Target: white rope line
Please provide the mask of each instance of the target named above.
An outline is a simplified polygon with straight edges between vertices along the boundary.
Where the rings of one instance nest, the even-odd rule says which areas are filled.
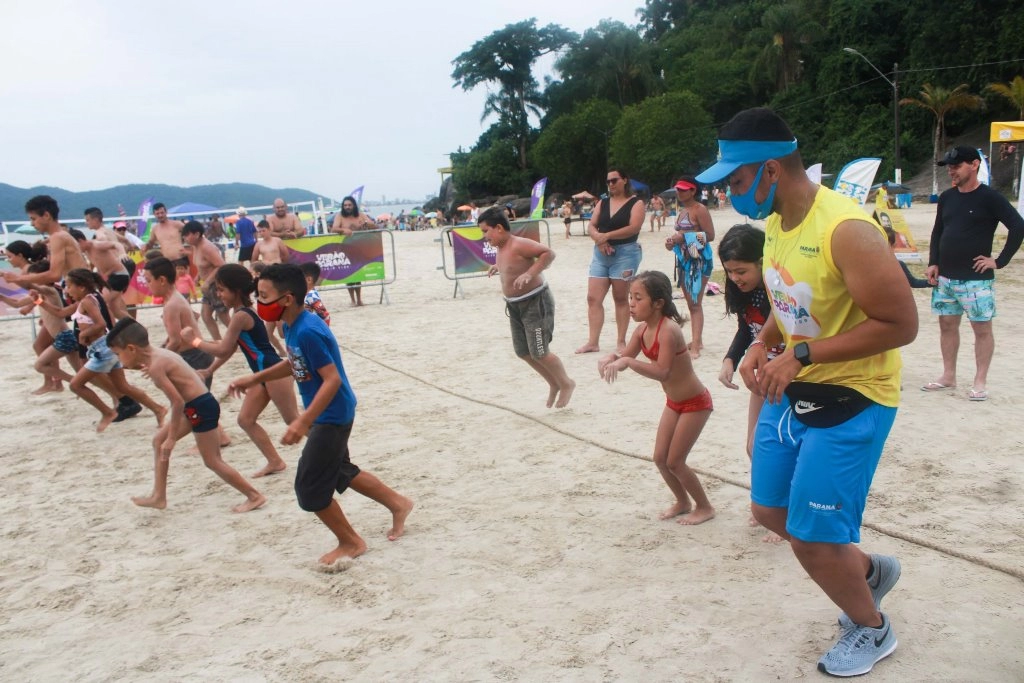
[[[345,352],[449,395],[473,403],[485,405],[524,418],[562,435],[611,453],[648,462],[654,462],[652,457],[621,450],[569,431],[511,407],[468,396],[434,383],[361,353],[346,345],[341,345]],[[886,536],[894,538],[1006,574],[1020,580],[1024,580],[1024,568],[1012,567],[952,548],[946,547],[932,541],[864,520],[862,526]],[[698,474],[749,491],[751,486],[747,482],[701,468],[691,467]]]

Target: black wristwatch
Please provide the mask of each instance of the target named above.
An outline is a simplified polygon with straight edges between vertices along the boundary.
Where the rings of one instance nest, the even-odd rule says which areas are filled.
[[[800,342],[793,347],[794,357],[799,361],[802,366],[806,367],[812,364],[810,356],[809,346],[807,342]]]

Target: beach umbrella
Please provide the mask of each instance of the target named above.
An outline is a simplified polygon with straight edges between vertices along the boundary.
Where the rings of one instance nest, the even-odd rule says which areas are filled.
[[[594,196],[594,195],[585,190],[571,196],[573,199],[578,200],[592,201],[598,198]]]
[[[462,205],[458,207],[457,206],[457,211],[472,211],[474,207],[467,205]]]
[[[241,218],[239,215],[235,214],[234,215],[228,216],[223,219],[225,223],[233,225]]]
[[[423,213],[420,209],[416,208],[415,208],[410,211],[408,215],[414,217],[423,215]]]
[[[376,220],[380,221],[389,220],[393,217],[391,213],[383,213],[376,216]]]
[[[425,214],[425,217],[429,219],[430,218],[436,218],[437,216],[437,212],[432,212]]]
[[[28,235],[41,235],[37,230],[35,230],[31,224],[25,224],[12,231],[17,234]]]

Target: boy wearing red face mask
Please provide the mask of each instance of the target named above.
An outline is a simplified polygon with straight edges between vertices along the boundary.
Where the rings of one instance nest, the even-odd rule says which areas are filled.
[[[393,524],[387,535],[389,540],[395,540],[403,534],[405,521],[413,506],[413,501],[389,488],[374,475],[357,467],[349,460],[348,441],[355,415],[356,399],[346,375],[337,342],[327,325],[316,315],[305,310],[306,279],[299,266],[292,264],[272,264],[262,273],[258,282],[257,314],[267,322],[282,321],[288,358],[270,368],[233,381],[228,389],[237,396],[256,384],[293,375],[298,385],[305,409],[288,427],[281,441],[285,445],[295,444],[309,435],[296,471],[295,490],[300,507],[315,514],[336,535],[338,546],[318,559],[322,566],[338,568],[366,551],[366,543],[351,526],[334,496],[335,491],[342,492],[349,487],[388,508],[393,515]]]

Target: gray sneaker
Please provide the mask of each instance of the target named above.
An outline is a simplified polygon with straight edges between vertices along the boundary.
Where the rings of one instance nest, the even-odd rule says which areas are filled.
[[[873,569],[872,578],[867,582],[874,602],[875,608],[880,610],[881,599],[894,587],[901,575],[901,565],[896,557],[876,554],[869,555]],[[837,622],[844,631],[856,626],[854,622],[842,611]]]
[[[870,672],[874,664],[892,653],[897,648],[897,640],[888,617],[882,614],[883,623],[877,628],[856,625],[844,631],[837,643],[819,661],[817,667],[819,671],[835,676],[846,677],[862,675]]]

